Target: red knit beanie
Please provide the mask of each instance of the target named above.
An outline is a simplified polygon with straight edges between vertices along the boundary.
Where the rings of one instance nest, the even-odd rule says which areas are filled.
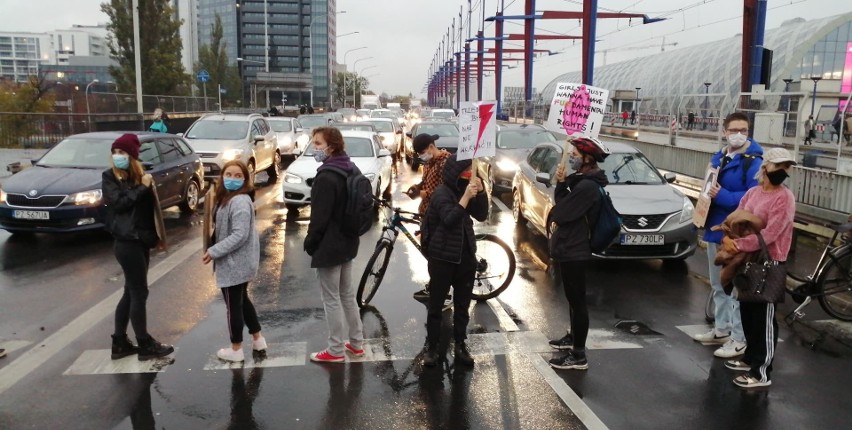
[[[110,149],[120,149],[124,151],[131,157],[138,160],[140,147],[141,145],[138,138],[139,137],[135,134],[128,133],[121,136],[115,140]]]

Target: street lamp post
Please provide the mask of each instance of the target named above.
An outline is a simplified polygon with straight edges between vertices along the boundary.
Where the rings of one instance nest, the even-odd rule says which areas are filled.
[[[639,95],[641,88],[642,87],[635,87],[636,93],[636,102],[634,108],[636,112],[636,117],[637,127],[640,120],[639,105],[640,98]]]
[[[785,95],[786,99],[785,125],[785,136],[788,134],[789,122],[791,102],[791,98],[790,95]],[[785,84],[785,87],[784,91],[785,93],[789,92],[789,87],[793,80],[792,78],[786,78],[782,80]]]
[[[346,58],[349,53],[355,51],[368,48],[365,46],[354,48],[349,50],[344,53],[344,70],[345,68],[344,76],[344,80],[343,91],[344,89],[343,98],[343,106],[346,107],[347,77],[348,69],[346,64],[347,64]],[[354,93],[353,95],[353,106],[354,104]]]
[[[810,78],[814,83],[813,89],[812,104],[810,115],[813,116],[815,109],[816,94],[817,88],[817,83],[823,78],[819,76],[811,76]]]
[[[94,79],[85,87],[85,91],[84,93],[86,101],[87,113],[87,120],[88,128],[90,132],[92,131],[91,124],[90,108],[88,96],[88,93],[90,86],[94,84],[99,82],[99,80],[98,79]]]
[[[704,121],[702,123],[702,130],[706,130],[707,122],[707,113],[709,102],[709,88],[711,84],[711,82],[704,82],[705,90],[705,95],[704,110],[703,117]]]
[[[360,75],[360,74],[356,72],[356,68],[358,63],[365,60],[371,59],[375,58],[371,56],[372,57],[365,57],[358,59],[353,62],[353,72],[355,75],[356,82],[357,81]],[[353,93],[353,105],[356,105],[355,100],[356,96],[354,92]],[[359,88],[360,90],[360,85]]]

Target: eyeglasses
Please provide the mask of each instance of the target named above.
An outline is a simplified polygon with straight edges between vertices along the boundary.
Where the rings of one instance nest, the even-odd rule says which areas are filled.
[[[728,132],[733,133],[739,133],[744,134],[748,133],[749,129],[747,128],[742,128],[740,129],[727,129]]]

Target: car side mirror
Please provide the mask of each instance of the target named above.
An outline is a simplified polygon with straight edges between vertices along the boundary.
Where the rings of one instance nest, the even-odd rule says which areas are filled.
[[[294,130],[295,133],[302,133],[304,129],[299,127],[296,127]]]
[[[182,132],[175,134],[180,137],[183,137],[184,133]]]
[[[673,183],[676,181],[677,177],[675,173],[671,172],[666,172],[664,175],[664,177],[667,183]]]
[[[548,187],[552,186],[551,185],[551,175],[547,173],[541,172],[536,174],[535,178],[537,182],[544,184]]]
[[[254,137],[254,141],[255,143],[262,142],[265,138],[265,136],[261,135],[255,135]]]
[[[382,149],[378,152],[378,156],[381,157],[387,157],[391,155],[390,151],[386,149]]]
[[[154,166],[154,164],[150,162],[142,162],[142,165],[145,171],[148,171],[153,170]]]

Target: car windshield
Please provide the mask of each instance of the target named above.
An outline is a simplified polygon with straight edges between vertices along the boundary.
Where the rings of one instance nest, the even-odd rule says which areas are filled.
[[[290,121],[268,120],[270,127],[276,132],[288,132],[292,130],[292,125]]]
[[[355,114],[356,112],[356,110],[352,108],[341,108],[336,111],[344,116],[350,116]]]
[[[548,142],[555,142],[556,140],[552,134],[545,130],[505,130],[497,134],[497,149],[510,149],[533,148],[537,143]]]
[[[642,184],[664,184],[666,181],[643,154],[639,153],[613,153],[605,159],[604,163],[599,163],[599,167],[606,172],[607,177],[610,184],[625,184],[629,185]]]
[[[392,123],[387,121],[371,121],[371,122],[377,131],[381,133],[384,132],[392,132],[394,131]]]
[[[48,167],[108,168],[111,164],[110,147],[115,139],[99,138],[68,138],[58,143],[36,163],[37,166]]]
[[[454,112],[450,111],[433,111],[431,115],[432,116],[440,118],[451,118],[455,117],[455,116]]]
[[[358,109],[357,111],[356,109],[356,114],[361,115],[369,115],[370,111],[369,109]]]
[[[431,134],[435,134],[439,136],[446,137],[455,137],[459,136],[459,132],[457,127],[452,124],[421,124],[417,129],[415,136],[422,133]]]
[[[370,115],[371,118],[396,118],[396,117],[392,112],[388,112],[387,111],[383,112],[372,112]]]
[[[375,128],[371,125],[357,124],[338,124],[334,126],[342,131],[345,130],[358,131],[375,132]]]
[[[357,137],[344,137],[345,149],[346,152],[349,157],[373,157],[373,144],[371,140],[367,138]],[[304,156],[312,157],[314,152],[314,146],[311,142],[304,154]]]
[[[328,125],[328,118],[321,116],[302,116],[298,117],[299,122],[306,128],[314,128]]]
[[[239,121],[209,119],[211,120],[202,120],[195,123],[187,132],[185,136],[190,139],[236,140],[246,138],[249,124],[247,120]]]

